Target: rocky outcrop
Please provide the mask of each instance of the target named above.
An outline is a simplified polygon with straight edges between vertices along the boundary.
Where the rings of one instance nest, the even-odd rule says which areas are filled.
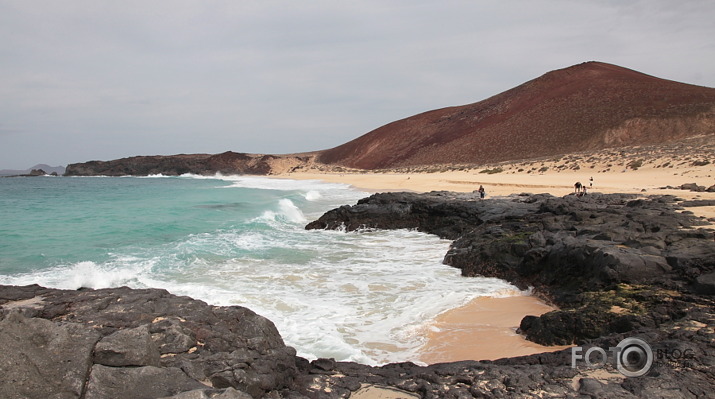
[[[11,176],[23,176],[40,175],[44,175],[48,174],[52,176],[56,176],[64,174],[65,168],[64,166],[52,166],[45,164],[38,164],[30,168],[22,170],[18,170],[4,169],[0,170],[0,177]]]
[[[410,393],[416,393],[422,398],[595,398],[706,398],[715,386],[713,337],[714,314],[712,306],[691,314],[697,320],[670,324],[659,329],[642,329],[635,333],[649,342],[654,355],[654,363],[649,373],[641,377],[626,378],[611,369],[589,369],[578,363],[572,368],[571,350],[486,362],[467,361],[420,367],[410,363],[392,364],[377,368],[350,363],[328,362],[304,364],[298,378],[308,380],[298,385],[313,388],[300,391],[310,397],[346,397],[347,393],[353,391],[357,382],[394,387]],[[605,338],[594,340],[582,348],[584,352],[596,347],[608,349],[632,334],[615,334]],[[335,395],[315,394],[319,387],[328,387]]]
[[[0,175],[0,177],[8,178],[17,177],[26,177],[51,176],[58,176],[57,172],[53,172],[49,174],[42,169],[33,169],[26,173],[16,174],[4,175]]]
[[[376,194],[360,201],[354,206],[346,206],[330,211],[305,228],[343,228],[350,230],[365,228],[414,228],[455,240],[445,257],[444,263],[461,269],[464,276],[481,275],[505,279],[523,289],[533,286],[538,294],[558,305],[562,309],[537,318],[528,316],[521,324],[521,330],[528,338],[546,345],[580,343],[611,333],[621,333],[682,318],[688,309],[701,301],[699,295],[711,291],[710,277],[715,271],[715,244],[712,231],[695,228],[708,222],[681,211],[674,196],[638,198],[634,195],[599,195],[555,197],[548,195],[523,195],[501,200],[480,201],[470,194],[435,192],[427,194],[401,193]]]
[[[687,183],[681,185],[677,187],[669,186],[661,187],[664,189],[678,189],[691,191],[698,192],[715,192],[715,185],[708,187],[702,186],[695,183]]]
[[[556,197],[525,194],[502,199],[479,200],[476,195],[433,191],[427,194],[399,193],[376,194],[357,203],[330,211],[306,227],[354,230],[376,228],[414,228],[455,240],[443,262],[461,269],[464,276],[480,275],[503,278],[523,289],[533,287],[538,294],[561,308],[541,316],[527,316],[521,321],[520,330],[528,339],[545,344],[576,344],[608,350],[626,337],[639,336],[647,340],[653,348],[658,366],[647,377],[605,381],[587,377],[564,366],[567,351],[499,361],[489,367],[466,371],[471,365],[443,365],[431,370],[438,375],[446,369],[462,367],[464,371],[432,378],[427,385],[418,385],[423,397],[445,397],[435,387],[444,384],[465,397],[518,397],[539,392],[561,397],[702,397],[711,388],[715,364],[709,359],[714,349],[715,246],[712,230],[697,227],[708,223],[683,210],[682,205],[699,206],[707,203],[685,203],[672,196],[598,195]],[[503,372],[511,377],[475,384],[474,376],[481,378]],[[563,379],[574,378],[573,391],[562,385]],[[414,385],[401,381],[395,385],[407,388]],[[553,385],[546,381],[562,381]]]
[[[645,377],[626,378],[611,369],[592,370],[580,362],[573,368],[570,350],[488,362],[465,361],[422,367],[409,362],[375,367],[323,358],[309,362],[284,345],[272,323],[244,308],[211,306],[186,297],[177,297],[158,289],[134,290],[127,288],[69,291],[30,286],[22,287],[0,286],[0,398],[170,398],[174,399],[325,398],[348,398],[365,387],[382,388],[399,397],[442,398],[514,398],[535,397],[600,398],[707,397],[715,388],[715,361],[715,311],[711,302],[701,302],[687,311],[688,317],[653,328],[642,328],[629,334],[614,334],[590,341],[583,349],[614,347],[621,339],[635,334],[647,340],[655,354],[654,366]]]
[[[195,391],[192,397],[212,397],[219,394],[226,398],[261,397],[268,393],[285,389],[297,373],[294,349],[286,346],[272,322],[243,307],[214,307],[187,297],[178,297],[157,289],[135,290],[125,288],[71,291],[48,289],[37,286],[0,287],[0,398],[72,397],[77,398],[151,398],[167,397],[189,391]]]

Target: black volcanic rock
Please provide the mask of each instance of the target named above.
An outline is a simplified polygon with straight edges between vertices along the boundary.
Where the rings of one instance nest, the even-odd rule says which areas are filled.
[[[464,276],[480,275],[503,278],[522,288],[534,287],[538,295],[557,304],[561,309],[541,316],[527,316],[521,321],[520,330],[528,339],[545,344],[583,344],[585,351],[596,346],[606,350],[617,345],[624,338],[636,336],[646,340],[654,351],[654,366],[646,376],[619,380],[615,374],[608,380],[591,378],[581,370],[569,367],[572,360],[570,350],[489,362],[463,362],[431,366],[414,375],[409,364],[358,371],[355,366],[338,364],[335,369],[344,375],[380,374],[372,382],[388,380],[389,384],[426,397],[530,397],[536,394],[553,397],[588,397],[597,398],[706,397],[715,386],[715,340],[715,304],[712,296],[715,291],[715,244],[712,231],[697,228],[704,222],[689,214],[676,212],[681,208],[673,196],[598,195],[555,197],[547,195],[522,195],[483,201],[472,195],[441,192],[423,194],[405,193],[376,194],[357,203],[330,211],[305,228],[341,228],[350,231],[366,228],[413,228],[455,240],[445,258],[444,263],[461,268]]]
[[[560,311],[523,321],[520,329],[528,338],[546,345],[580,343],[611,333],[620,333],[682,317],[685,308],[693,304],[691,296],[710,291],[709,276],[715,269],[715,245],[710,231],[696,228],[703,222],[691,215],[677,212],[676,198],[671,196],[654,196],[646,199],[624,194],[554,197],[547,195],[520,195],[505,199],[479,200],[474,195],[439,192],[425,194],[405,193],[383,193],[361,200],[354,206],[344,206],[328,212],[305,228],[344,228],[350,231],[362,228],[413,228],[455,240],[444,259],[444,263],[461,269],[464,276],[486,276],[503,278],[522,289],[534,287],[537,293],[561,307]],[[663,289],[683,293],[677,297],[659,294]],[[623,313],[612,313],[613,306],[627,307]]]
[[[65,170],[65,166],[52,166],[45,164],[38,164],[27,169],[21,170],[4,169],[0,170],[0,177],[17,176],[27,176],[34,175],[32,171],[41,171],[41,175],[49,174],[55,176],[63,174]]]
[[[76,324],[58,324],[42,318],[28,318],[20,313],[8,313],[0,322],[0,396],[5,398],[36,397],[51,397],[59,392],[63,392],[70,397],[81,397],[91,362],[93,345],[100,339],[100,334],[84,326]]]
[[[704,397],[715,388],[715,346],[715,313],[712,301],[701,300],[688,311],[688,317],[653,328],[642,328],[629,334],[613,334],[590,341],[584,348],[600,347],[607,349],[633,333],[647,340],[659,357],[650,373],[642,377],[627,379],[607,368],[596,381],[591,375],[594,371],[579,363],[572,369],[570,350],[494,361],[464,361],[423,367],[410,363],[388,364],[381,368],[323,358],[311,362],[296,356],[290,348],[284,347],[270,322],[242,308],[209,306],[202,302],[171,295],[162,290],[131,290],[126,288],[95,290],[65,291],[32,286],[22,287],[0,286],[0,396],[7,398],[65,397],[70,398],[171,398],[175,399],[320,398],[346,398],[366,384],[427,398],[525,398],[539,393],[552,397],[577,397],[581,394],[603,398]],[[157,365],[156,348],[162,353]]]
[[[440,191],[426,194],[410,193],[380,193],[358,201],[354,206],[343,206],[330,211],[307,225],[305,229],[335,229],[344,228],[348,231],[352,231],[367,228],[391,229],[410,228],[437,235],[443,238],[456,239],[477,226],[491,220],[508,219],[516,219],[536,209],[538,205],[523,202],[500,202],[474,201],[475,195]]]
[[[214,307],[187,297],[179,297],[157,289],[134,290],[125,288],[71,291],[48,289],[37,286],[15,287],[0,287],[0,397],[54,397],[63,391],[67,397],[104,398],[154,398],[171,396],[186,391],[200,390],[220,393],[229,388],[259,397],[266,393],[286,388],[296,373],[295,350],[286,346],[272,322],[243,307]]]

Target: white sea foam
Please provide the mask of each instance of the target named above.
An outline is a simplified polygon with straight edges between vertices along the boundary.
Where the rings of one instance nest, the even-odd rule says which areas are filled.
[[[0,283],[4,284],[17,285],[39,284],[44,286],[74,290],[84,287],[94,289],[126,285],[135,286],[138,281],[133,277],[146,273],[149,268],[144,261],[123,259],[102,264],[89,261],[83,261],[68,265],[64,265],[31,273],[22,274],[13,276],[0,276]]]
[[[146,176],[138,176],[138,178],[150,178],[148,179],[155,178],[167,178],[172,177],[159,173],[157,174],[150,174]]]
[[[450,242],[433,236],[409,230],[350,232],[319,230],[306,231],[303,227],[306,221],[335,206],[353,202],[363,195],[340,185],[324,185],[318,182],[294,182],[260,178],[228,177],[232,182],[231,187],[267,185],[277,192],[264,206],[261,216],[238,218],[233,226],[218,230],[192,233],[173,241],[152,246],[142,243],[108,254],[107,259],[81,261],[21,275],[0,276],[0,284],[36,284],[67,289],[114,287],[124,285],[139,288],[151,287],[164,288],[177,295],[187,295],[217,305],[243,305],[267,317],[275,323],[287,344],[295,347],[300,355],[310,359],[325,357],[374,364],[414,360],[435,317],[442,312],[460,306],[481,295],[513,295],[514,287],[501,280],[484,278],[462,278],[459,270],[440,264]]]
[[[231,182],[233,187],[262,189],[267,190],[314,190],[318,191],[331,190],[349,190],[350,186],[346,184],[336,183],[328,183],[317,180],[298,180],[257,176],[233,175],[225,175],[218,173],[213,175],[184,174],[180,177],[198,179],[216,179]]]
[[[357,194],[364,196],[367,194],[353,189],[350,185],[339,183],[329,183],[318,180],[298,180],[257,176],[221,175],[210,176],[188,175],[181,176],[201,179],[205,179],[209,178],[222,180],[232,183],[226,188],[248,188],[266,190],[293,191],[299,191],[304,192],[304,197],[309,201],[315,201],[324,197],[328,197],[333,201],[343,198],[353,198]]]
[[[279,200],[275,210],[266,210],[259,218],[255,219],[259,221],[282,222],[286,222],[294,224],[303,224],[307,222],[307,219],[301,210],[289,199],[284,198]]]
[[[322,197],[319,191],[313,190],[309,190],[311,191],[306,192],[304,196],[305,196],[306,200],[311,201],[315,201],[321,198]]]
[[[281,199],[279,202],[279,207],[282,215],[286,217],[289,222],[296,223],[303,223],[308,222],[306,218],[298,207],[289,199]]]
[[[106,263],[82,262],[63,268],[27,276],[25,280],[3,281],[9,284],[27,284],[34,283],[68,289],[83,287],[99,288],[126,285],[138,288],[151,287],[164,288],[178,295],[186,295],[218,305],[243,305],[267,317],[275,323],[287,344],[295,347],[301,356],[311,359],[327,357],[370,364],[415,360],[431,322],[438,314],[466,303],[477,296],[503,294],[514,288],[504,281],[484,278],[462,278],[458,270],[442,265],[441,261],[449,242],[414,231],[377,231],[361,233],[341,233],[333,231],[305,231],[290,224],[283,224],[283,230],[259,232],[230,231],[192,236],[175,247],[144,257],[118,257]],[[214,254],[199,256],[198,250]]]
[[[117,271],[103,270],[96,264],[90,261],[85,261],[74,264],[67,275],[68,278],[66,282],[71,285],[66,288],[78,288],[83,287],[94,288],[98,288],[116,285],[118,282],[122,282],[125,278],[126,274]]]
[[[312,250],[313,254],[307,262],[284,263],[279,260],[233,259],[200,272],[213,284],[212,290],[202,289],[202,298],[210,303],[247,306],[274,321],[288,344],[295,346],[301,355],[308,358],[325,357],[375,364],[397,361],[415,360],[417,350],[424,342],[424,334],[432,319],[444,311],[464,304],[478,295],[489,295],[514,288],[498,279],[463,279],[457,270],[440,264],[449,242],[413,231],[381,231],[365,233],[338,233],[331,231],[292,231],[295,243],[285,242],[285,248],[294,251]],[[189,288],[170,283],[163,288],[197,297],[196,286]]]

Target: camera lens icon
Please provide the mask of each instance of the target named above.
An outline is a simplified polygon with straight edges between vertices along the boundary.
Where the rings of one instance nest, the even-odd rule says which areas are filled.
[[[617,346],[619,349],[617,357],[617,368],[620,373],[628,377],[636,377],[644,375],[649,371],[652,366],[654,358],[652,350],[649,344],[640,339],[631,337],[622,340]]]

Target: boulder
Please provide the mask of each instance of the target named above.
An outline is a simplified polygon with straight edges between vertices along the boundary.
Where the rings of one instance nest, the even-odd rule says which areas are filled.
[[[159,366],[160,362],[160,356],[159,351],[152,339],[148,324],[135,328],[119,330],[101,339],[95,347],[93,360],[95,364],[118,367],[127,366]]]
[[[296,374],[295,349],[286,346],[272,322],[243,307],[215,307],[187,297],[174,296],[164,290],[154,289],[135,290],[124,287],[111,289],[67,291],[36,286],[0,287],[0,383],[0,397],[79,397],[84,391],[89,398],[125,397],[148,398],[168,397],[186,391],[203,390],[210,397],[220,394],[242,397],[237,391],[259,398],[270,392],[287,389]]]
[[[203,384],[189,377],[181,369],[170,367],[156,367],[152,366],[134,367],[110,367],[96,364],[92,367],[89,377],[85,399],[125,398],[150,399],[175,395],[181,392],[207,388]]]
[[[18,312],[11,312],[0,321],[0,398],[38,398],[42,397],[63,398],[79,398],[83,391],[85,381],[92,363],[92,350],[101,335],[81,324],[71,323],[59,323],[40,318],[29,318]]]
[[[680,185],[680,189],[684,190],[688,190],[698,192],[702,192],[706,191],[706,187],[704,186],[697,185],[696,183],[688,183]]]
[[[706,295],[715,295],[715,271],[710,273],[704,274],[697,277],[694,289],[698,293]]]

